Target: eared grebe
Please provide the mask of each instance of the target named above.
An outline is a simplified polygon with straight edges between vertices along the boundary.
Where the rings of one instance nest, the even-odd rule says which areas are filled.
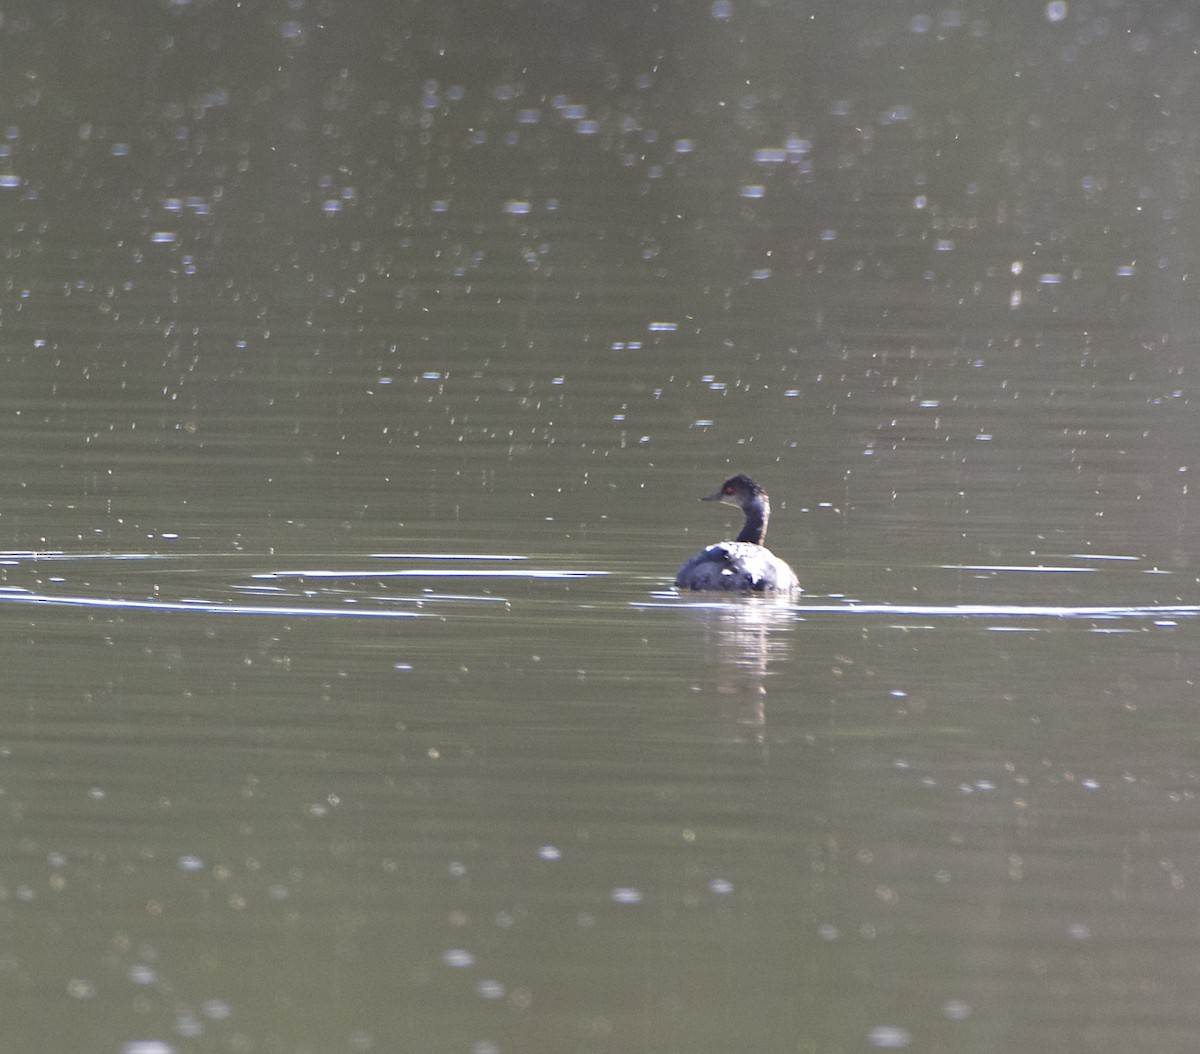
[[[726,590],[747,592],[782,591],[798,591],[800,587],[796,576],[788,564],[774,555],[763,545],[770,513],[769,495],[754,481],[742,473],[726,479],[718,492],[700,500],[717,501],[742,508],[746,520],[736,540],[720,542],[709,546],[686,561],[676,574],[675,587],[681,590]]]

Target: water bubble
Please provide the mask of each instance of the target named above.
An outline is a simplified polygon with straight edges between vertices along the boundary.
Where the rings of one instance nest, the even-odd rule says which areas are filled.
[[[93,998],[96,993],[96,986],[91,982],[85,979],[73,978],[68,982],[67,989],[68,994],[73,998],[80,999],[86,999]]]
[[[503,998],[507,990],[505,984],[493,979],[485,979],[478,982],[476,989],[477,992],[483,999],[494,1000]]]
[[[872,1029],[868,1035],[870,1042],[875,1046],[887,1049],[901,1049],[907,1047],[911,1041],[911,1034],[905,1029],[899,1026],[881,1025]]]
[[[134,964],[129,969],[128,974],[130,981],[136,985],[147,986],[157,983],[157,974],[154,968],[147,964]]]
[[[203,1025],[195,1016],[187,1012],[182,1012],[176,1017],[175,1032],[183,1038],[195,1038],[203,1034]]]
[[[765,164],[769,164],[782,163],[786,161],[788,156],[788,151],[781,148],[763,148],[755,151],[753,157],[754,163]]]

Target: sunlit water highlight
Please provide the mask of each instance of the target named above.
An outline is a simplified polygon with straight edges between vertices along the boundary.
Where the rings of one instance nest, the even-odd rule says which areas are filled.
[[[95,608],[118,610],[141,610],[236,615],[275,615],[293,617],[322,617],[400,619],[423,617],[421,613],[379,609],[333,608],[277,605],[254,605],[198,601],[179,601],[124,599],[109,597],[59,596],[20,591],[0,592],[0,603]]]
[[[812,615],[888,615],[934,617],[1059,618],[1063,619],[1190,617],[1200,616],[1200,605],[1089,606],[960,604],[954,605],[909,605],[848,602],[843,604],[803,604],[790,606],[792,613],[799,618]],[[685,601],[685,606],[704,609],[734,608],[739,601]],[[636,602],[631,606],[647,608],[680,606],[668,600],[658,602]],[[757,598],[746,598],[752,603]]]
[[[100,574],[104,563],[155,562],[159,580],[173,573],[188,577],[190,596],[119,596],[116,591],[56,593],[13,585],[0,588],[0,604],[11,604],[232,615],[370,619],[401,619],[421,617],[425,612],[396,609],[395,604],[506,602],[506,597],[484,594],[464,595],[426,589],[415,595],[391,596],[356,585],[390,579],[470,579],[486,582],[607,580],[617,588],[621,577],[606,569],[485,566],[492,563],[525,563],[530,557],[512,554],[420,553],[372,554],[366,560],[432,562],[433,567],[356,567],[348,569],[321,567],[241,571],[229,557],[126,552],[109,554],[27,551],[0,554],[0,561],[8,565],[88,562],[91,574]],[[834,602],[792,602],[786,598],[680,594],[672,590],[653,591],[648,599],[622,600],[634,609],[669,608],[745,610],[748,604],[771,610],[778,619],[801,621],[819,616],[881,616],[939,619],[960,618],[1114,620],[1156,620],[1157,626],[1170,627],[1173,620],[1200,616],[1200,604],[989,604],[985,603],[913,604],[834,598]],[[947,571],[977,570],[1003,573],[1096,571],[1092,567],[943,564]],[[345,588],[290,589],[270,583],[301,583],[305,581],[347,583]],[[195,577],[201,564],[214,581],[198,591]],[[280,602],[246,603],[247,596]],[[477,563],[484,566],[445,566],[450,562]],[[595,598],[582,602],[572,595],[572,601],[587,607]],[[641,579],[631,584],[631,590],[641,590]],[[336,598],[337,607],[318,601]],[[65,574],[51,581],[67,583]]]

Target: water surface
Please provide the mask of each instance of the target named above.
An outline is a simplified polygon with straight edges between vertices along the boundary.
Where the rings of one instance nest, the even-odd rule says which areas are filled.
[[[1185,4],[1133,10],[1051,2],[999,19],[985,9],[722,3],[693,5],[512,4],[483,18],[461,3],[389,11],[334,3],[225,11],[197,3],[12,13],[0,25],[0,222],[5,244],[0,300],[0,619],[4,624],[7,715],[0,729],[0,988],[9,1040],[24,1050],[183,1051],[926,1051],[1195,1049],[1197,751],[1192,719],[1200,596],[1191,526],[1195,464],[1196,20]],[[669,583],[688,554],[737,530],[736,512],[695,502],[735,470],[753,474],[772,492],[771,547],[796,567],[807,592],[793,603],[675,595]]]

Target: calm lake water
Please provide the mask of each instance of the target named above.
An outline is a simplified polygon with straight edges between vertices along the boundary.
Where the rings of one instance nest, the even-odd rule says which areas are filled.
[[[125,1054],[455,1052],[1193,1052],[1200,1041],[1200,695],[1200,587],[1191,478],[1200,461],[1198,350],[1200,22],[1188,4],[1041,3],[1002,13],[989,4],[596,3],[212,5],[38,7],[0,20],[0,370],[0,610],[6,671],[0,741],[0,1001],[11,1049]],[[797,569],[806,592],[794,602],[675,594],[670,582],[687,555],[738,530],[737,511],[695,501],[741,470],[772,492],[771,547]]]

